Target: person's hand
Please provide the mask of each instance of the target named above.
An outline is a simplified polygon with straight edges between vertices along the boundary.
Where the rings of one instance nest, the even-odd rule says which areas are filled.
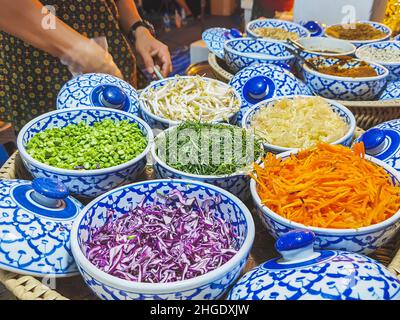
[[[153,66],[158,66],[161,73],[165,78],[172,70],[172,64],[170,54],[168,47],[161,42],[154,38],[149,31],[145,28],[139,27],[135,32],[136,43],[135,44],[137,53],[140,55],[147,70],[150,74],[154,74]]]
[[[87,39],[78,43],[61,57],[61,62],[68,67],[72,74],[91,73],[103,73],[112,75],[123,79],[122,73],[114,62],[112,57],[107,50],[104,49],[92,39]]]

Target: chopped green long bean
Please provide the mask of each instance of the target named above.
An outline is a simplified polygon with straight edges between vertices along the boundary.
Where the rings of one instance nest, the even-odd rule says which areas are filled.
[[[110,119],[105,120],[89,125],[84,122],[69,125],[63,128],[51,128],[37,134],[27,143],[26,150],[32,157],[42,163],[62,169],[87,170],[101,169],[119,165],[131,160],[144,151],[148,142],[136,123],[131,123],[128,121],[114,121]]]

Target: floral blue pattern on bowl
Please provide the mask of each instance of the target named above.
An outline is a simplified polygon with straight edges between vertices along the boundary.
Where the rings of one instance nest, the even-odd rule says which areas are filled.
[[[395,120],[391,120],[380,124],[370,129],[366,132],[359,138],[355,142],[361,141],[364,142],[366,153],[384,162],[395,169],[400,172],[400,118]]]
[[[313,243],[315,236],[312,232],[301,230],[295,230],[281,236],[275,245],[282,257],[273,259],[264,263],[245,274],[233,288],[228,297],[231,300],[400,300],[400,281],[384,266],[371,258],[358,254],[342,251],[313,251]]]
[[[386,62],[377,60],[373,60],[369,59],[363,55],[363,51],[369,48],[379,49],[384,50],[397,50],[400,56],[400,41],[384,41],[380,42],[369,44],[364,45],[358,48],[356,52],[356,57],[360,59],[365,61],[379,64],[385,67],[389,70],[389,75],[388,80],[391,81],[400,80],[400,60],[397,62]]]
[[[239,276],[248,258],[255,235],[254,223],[250,212],[240,200],[228,192],[212,185],[199,182],[182,180],[171,180],[153,180],[124,186],[111,191],[94,200],[85,207],[74,223],[71,238],[72,251],[78,266],[86,283],[99,298],[109,300],[166,299],[217,299],[225,293]],[[187,280],[169,283],[139,283],[120,279],[98,270],[86,257],[82,251],[83,245],[88,238],[90,228],[101,226],[105,222],[107,209],[115,210],[117,214],[122,215],[143,201],[147,203],[153,203],[158,194],[168,194],[173,190],[180,190],[184,196],[202,199],[215,196],[221,196],[221,203],[216,207],[215,214],[219,217],[232,223],[236,232],[239,236],[238,241],[239,251],[233,258],[219,268],[202,276]]]
[[[161,87],[170,81],[177,81],[177,77],[172,77],[161,80],[153,82],[144,89],[141,93],[139,99],[139,103],[141,111],[141,116],[152,129],[159,129],[164,130],[170,127],[178,125],[181,121],[170,120],[166,118],[154,114],[148,109],[147,103],[143,97],[149,90]],[[231,86],[225,83],[214,79],[202,77],[202,80],[216,82],[220,85],[228,88]],[[236,120],[237,112],[229,117],[229,122],[235,122]],[[241,99],[239,94],[234,90],[235,97],[239,101],[239,105],[241,105]],[[193,76],[182,76],[178,79],[186,79],[193,78]],[[214,122],[226,122],[222,119]]]
[[[374,63],[369,63],[377,73],[377,76],[371,77],[361,77],[355,78],[334,76],[315,71],[306,65],[303,66],[303,71],[304,81],[313,92],[323,97],[331,99],[351,101],[358,100],[367,101],[376,100],[384,89],[386,84],[389,73],[385,67]],[[335,64],[338,58],[325,58],[323,63],[327,66]],[[347,65],[350,67],[355,65],[352,63],[359,63],[358,60]]]
[[[381,23],[376,22],[372,21],[357,21],[357,23],[365,23],[370,25],[376,29],[383,32],[386,35],[382,37],[382,38],[370,40],[345,40],[350,42],[356,46],[357,48],[361,46],[369,43],[373,43],[381,41],[389,40],[392,34],[392,30],[387,26]],[[325,28],[325,33],[324,33],[326,37],[331,38],[338,39],[328,35],[326,32],[327,28]],[[338,25],[331,25],[333,26],[337,26],[341,24],[336,24]],[[327,27],[329,28],[330,26]]]
[[[116,187],[123,183],[134,180],[143,170],[147,162],[146,156],[149,151],[153,139],[153,135],[149,126],[141,119],[131,114],[121,111],[107,108],[103,108],[81,107],[83,108],[75,108],[58,110],[44,114],[34,119],[24,126],[18,135],[17,146],[24,164],[28,171],[35,177],[48,177],[58,179],[65,184],[71,193],[77,195],[90,198],[95,197]],[[148,144],[146,149],[137,157],[123,164],[113,167],[95,170],[70,170],[57,168],[41,163],[30,156],[26,151],[25,147],[28,142],[34,135],[47,129],[56,127],[61,128],[84,121],[89,124],[107,119],[119,121],[126,120],[133,123],[137,123],[139,128],[147,138]]]
[[[138,93],[130,84],[112,75],[96,73],[92,73],[90,74],[84,74],[76,77],[64,84],[59,93],[57,99],[57,109],[73,108],[80,107],[107,107],[124,111],[138,116],[139,112]]]
[[[249,22],[246,27],[246,31],[249,36],[255,38],[260,38],[260,36],[256,35],[253,30],[259,28],[277,28],[281,29],[298,34],[299,38],[310,37],[310,32],[304,27],[299,24],[283,20],[275,19],[260,19],[254,20]],[[269,40],[280,41],[275,39],[271,39]]]
[[[240,126],[244,115],[250,107],[259,102],[273,97],[277,97],[293,95],[313,95],[306,85],[295,77],[291,72],[277,65],[263,63],[248,67],[239,72],[231,79],[230,84],[241,96],[242,104],[241,109],[236,118],[236,124]]]
[[[70,239],[70,233],[74,219],[83,208],[81,203],[69,196],[65,186],[51,179],[37,179],[33,182],[24,180],[4,180],[0,180],[0,204],[2,211],[0,218],[0,268],[14,273],[36,276],[66,277],[78,274],[78,270],[71,252]]]
[[[277,238],[286,233],[295,229],[300,229],[309,230],[315,233],[316,237],[314,247],[318,249],[330,249],[348,251],[357,253],[368,254],[383,246],[391,240],[396,235],[400,228],[400,210],[390,218],[380,223],[357,229],[335,229],[312,227],[291,221],[279,215],[263,205],[256,189],[256,183],[253,179],[250,183],[251,193],[256,210],[267,230],[273,237]],[[381,161],[373,157],[366,155],[365,158],[370,161],[385,169],[394,185],[400,185],[400,173],[393,168]],[[295,154],[299,151],[290,151],[277,155],[283,159],[288,158],[291,154]]]
[[[396,81],[393,81],[389,82],[382,92],[380,96],[379,100],[385,101],[386,100],[395,100],[400,99],[400,80]]]
[[[158,136],[157,137],[151,149],[151,151],[153,162],[153,166],[157,179],[179,179],[197,181],[214,185],[228,191],[243,201],[247,200],[250,195],[250,179],[248,175],[244,174],[234,174],[222,176],[208,175],[197,175],[184,172],[173,168],[160,158],[157,153],[157,140],[167,133],[171,129],[167,129]]]
[[[277,42],[273,42],[265,39],[255,38],[239,38],[226,41],[224,47],[224,55],[225,61],[229,68],[235,73],[244,68],[257,63],[284,64],[291,66],[294,65],[295,57],[288,52],[284,44]]]
[[[336,141],[332,142],[333,146],[339,144],[346,146],[350,146],[351,145],[356,127],[356,120],[352,112],[347,108],[343,105],[338,102],[331,100],[327,100],[333,112],[339,115],[342,119],[348,126],[348,129],[346,133],[343,137]],[[244,128],[251,128],[251,124],[253,117],[260,109],[265,108],[272,108],[275,102],[282,99],[282,97],[276,97],[261,102],[248,109],[242,120],[241,126]],[[268,152],[276,153],[276,154],[296,149],[294,148],[290,148],[274,145],[264,142],[263,145],[265,150]],[[296,97],[296,96],[285,96],[284,99],[292,99]],[[308,96],[296,95],[299,97],[306,97]]]

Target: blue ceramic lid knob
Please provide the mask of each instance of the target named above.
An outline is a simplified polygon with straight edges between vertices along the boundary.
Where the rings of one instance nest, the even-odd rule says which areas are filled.
[[[33,190],[32,197],[34,201],[43,206],[50,208],[55,208],[60,206],[60,200],[67,198],[69,196],[69,192],[65,185],[57,179],[47,178],[37,178],[33,180],[32,185]]]
[[[32,183],[32,187],[35,191],[44,196],[54,199],[64,199],[69,196],[69,192],[66,186],[60,181],[56,179],[48,178],[35,178]]]
[[[123,90],[116,86],[110,85],[105,85],[99,98],[100,98],[100,102],[106,107],[114,108],[118,108],[122,106],[126,100],[128,98]]]
[[[309,31],[310,31],[312,36],[317,36],[321,35],[323,30],[319,23],[318,23],[315,21],[308,21],[303,24],[303,26]]]
[[[247,81],[243,88],[243,93],[247,101],[248,101],[254,104],[263,100],[273,97],[275,93],[275,85],[272,79],[268,77],[264,76],[255,76]]]
[[[240,38],[242,37],[242,33],[237,29],[236,28],[232,28],[230,31],[231,36],[234,38]]]
[[[385,134],[383,130],[378,128],[374,128],[369,130],[363,134],[360,140],[364,143],[365,149],[368,150],[374,149],[380,146],[385,140]]]
[[[304,230],[293,230],[279,237],[275,244],[275,248],[280,252],[285,251],[295,250],[308,247],[308,246],[312,245],[315,239],[315,235],[312,231]]]

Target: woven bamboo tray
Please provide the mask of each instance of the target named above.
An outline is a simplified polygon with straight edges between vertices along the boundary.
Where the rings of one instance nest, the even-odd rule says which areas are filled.
[[[25,276],[1,270],[0,271],[0,299],[40,300],[93,299],[97,299],[94,295],[84,283],[80,276],[69,278],[57,279],[55,282],[56,289],[52,290],[39,279],[29,276]],[[258,216],[253,214],[256,228],[256,233],[255,240],[251,254],[245,269],[247,271],[260,264],[278,255],[273,246],[274,241],[266,232]],[[390,244],[376,251],[372,257],[380,261],[385,265],[400,279],[400,233]],[[32,180],[32,178],[27,172],[24,167],[18,152],[15,152],[0,170],[0,179],[13,179],[15,178]],[[149,167],[141,178],[146,179],[152,178],[153,172]],[[9,292],[7,293],[2,293],[1,283]]]
[[[394,119],[400,118],[400,96],[399,99],[383,101],[338,101],[350,109],[355,116],[358,125],[365,130],[377,125],[377,124]],[[223,60],[219,59],[213,53],[209,53],[208,61],[216,78],[221,81],[228,83],[232,79],[234,75],[228,71],[229,69]]]

